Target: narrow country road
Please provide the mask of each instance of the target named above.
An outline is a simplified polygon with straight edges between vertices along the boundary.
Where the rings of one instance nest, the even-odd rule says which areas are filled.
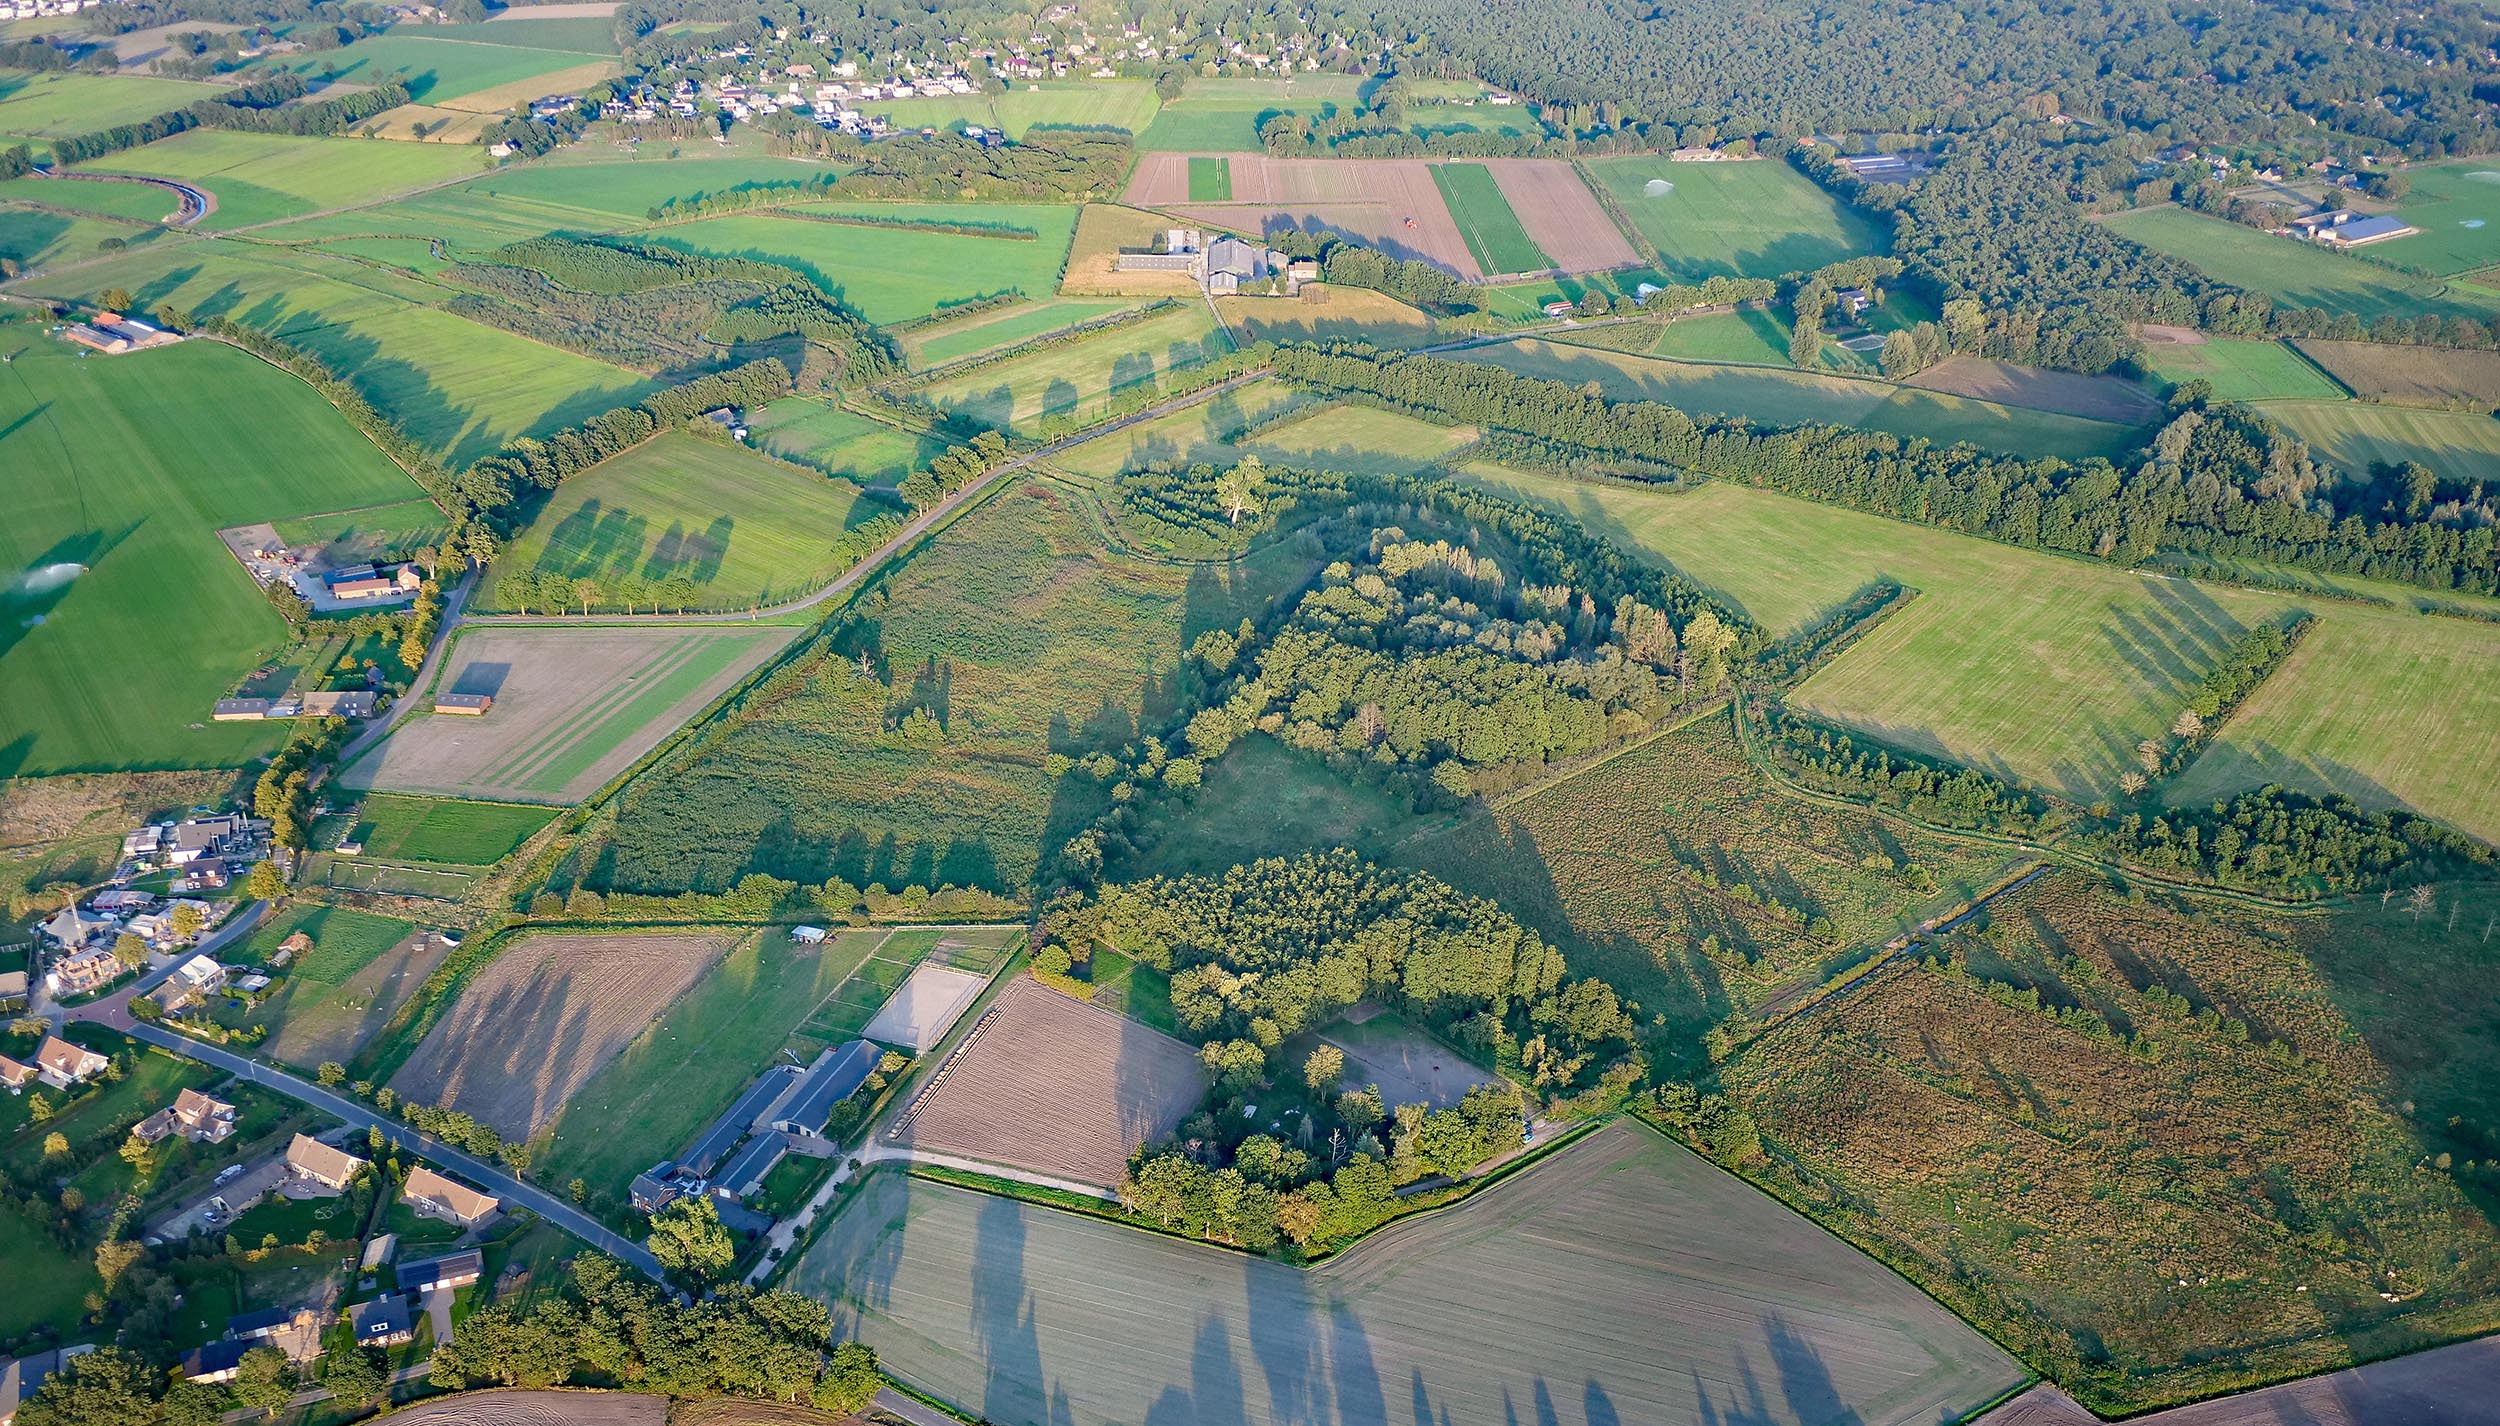
[[[467,599],[482,571],[471,570],[457,582],[445,600],[443,612],[437,624],[437,634],[409,684],[406,695],[397,700],[386,717],[370,720],[329,763],[330,770],[342,769],[353,763],[356,758],[416,709],[425,690],[430,687],[450,644],[451,630],[460,622]]]

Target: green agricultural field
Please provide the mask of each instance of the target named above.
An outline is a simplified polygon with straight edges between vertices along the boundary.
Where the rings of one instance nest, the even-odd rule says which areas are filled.
[[[84,1298],[90,1290],[101,1291],[101,1283],[88,1254],[64,1251],[46,1230],[13,1207],[0,1210],[0,1259],[11,1266],[12,1290],[0,1299],[0,1337],[15,1340],[46,1328],[63,1335],[74,1331],[85,1316]]]
[[[2024,1368],[1894,1275],[1773,1201],[1642,1128],[1617,1124],[1461,1205],[1395,1225],[1309,1271],[881,1169],[866,1180],[798,1262],[789,1284],[834,1303],[837,1330],[866,1340],[898,1379],[1002,1426],[1041,1426],[1054,1420],[1284,1421],[1501,1420],[1540,1401],[1548,1418],[1686,1426],[1733,1420],[1955,1420],[2024,1381]],[[1454,1311],[1454,1305],[1497,1303],[1499,1311]]]
[[[1188,198],[1193,203],[1232,201],[1233,191],[1229,159],[1219,156],[1196,156],[1188,159]]]
[[[628,1181],[660,1158],[671,1157],[729,1107],[747,1083],[769,1066],[797,1028],[841,990],[889,933],[876,929],[844,931],[820,946],[801,946],[773,929],[752,933],[572,1096],[556,1119],[538,1160],[549,1183],[580,1177],[593,1189],[593,1202],[621,1210]]]
[[[285,642],[284,626],[214,534],[225,526],[310,513],[346,503],[384,504],[416,495],[413,483],[307,386],[234,349],[203,341],[115,358],[85,359],[28,326],[0,332],[10,362],[0,370],[0,467],[10,471],[11,513],[0,532],[0,685],[0,769],[10,773],[240,766],[279,744],[282,725],[207,723],[208,707]],[[146,697],[131,696],[130,669],[148,669]]]
[[[493,172],[453,191],[463,200],[488,199],[551,211],[608,215],[598,227],[614,227],[616,219],[642,220],[648,210],[673,198],[693,198],[745,187],[817,180],[840,171],[833,166],[751,153],[720,156],[707,149],[691,157],[671,158],[658,151],[632,160],[539,164]]]
[[[357,811],[354,835],[364,844],[364,855],[450,865],[488,867],[500,862],[553,820],[554,811],[543,807],[372,794]]]
[[[619,52],[612,19],[598,16],[542,18],[531,14],[526,7],[503,10],[490,22],[429,24],[416,32],[416,37],[441,42],[463,42],[571,52],[584,55],[611,55]]]
[[[613,64],[613,46],[607,54],[435,37],[430,30],[423,34],[396,31],[357,40],[344,48],[303,52],[289,57],[286,67],[309,76],[327,75],[341,81],[367,85],[404,81],[414,102],[436,104],[604,64]],[[564,91],[563,83],[546,82],[539,92]]]
[[[2452,276],[2500,263],[2500,164],[2489,158],[2463,160],[2408,170],[2409,193],[2395,204],[2394,215],[2422,231],[2415,235],[2371,245],[2371,253],[2388,261],[2441,276]]]
[[[2319,624],[2279,670],[2242,705],[2200,759],[2167,791],[2173,804],[2192,807],[2271,782],[2342,793],[2369,807],[2406,807],[2441,819],[2485,840],[2500,842],[2500,720],[2500,624],[2335,603],[2318,605]]]
[[[2285,403],[2268,406],[2265,411],[2307,441],[2319,458],[2355,475],[2365,475],[2374,465],[2418,462],[2458,482],[2488,481],[2500,462],[2500,420],[2484,412],[2446,412],[2345,401],[2333,403]]]
[[[1080,418],[1088,405],[1110,395],[1159,380],[1176,370],[1224,355],[1230,343],[1202,305],[1192,304],[1073,343],[1049,348],[933,383],[922,393],[951,415],[997,429],[1026,430],[1048,416]]]
[[[995,204],[818,204],[799,211],[943,223],[993,224],[1038,235],[1032,240],[816,222],[797,217],[750,213],[658,228],[640,236],[646,241],[683,251],[775,261],[798,268],[874,322],[886,323],[925,316],[957,303],[1012,290],[1038,300],[1054,294],[1074,229],[1075,207]]]
[[[1555,266],[1552,259],[1532,240],[1502,193],[1490,167],[1472,163],[1438,163],[1428,168],[1472,256],[1486,274],[1532,272]],[[1192,185],[1195,199],[1195,172],[1193,160]]]
[[[44,139],[79,135],[145,119],[230,92],[225,86],[147,77],[77,73],[0,71],[0,139],[11,143],[30,140],[39,151]]]
[[[1797,629],[1875,579],[1888,578],[1920,590],[1920,596],[1796,690],[1795,705],[1917,751],[1948,757],[2086,801],[2110,794],[2140,740],[2166,729],[2205,670],[2253,620],[2280,616],[2292,602],[2279,596],[2131,573],[1719,483],[1682,495],[1575,483],[1503,469],[1474,467],[1475,478],[1566,510],[1629,548],[1650,551],[1732,599],[1748,615],[1776,633]]]
[[[864,112],[887,116],[899,128],[962,129],[973,126],[1004,131],[1011,138],[1020,140],[1034,127],[1111,127],[1135,134],[1148,130],[1160,107],[1150,83],[1144,80],[1025,81],[998,95],[953,96],[875,101],[864,105]]]
[[[321,545],[334,564],[353,563],[413,552],[439,543],[450,528],[448,518],[430,500],[418,499],[381,506],[278,521],[274,524],[279,541],[291,547]]]
[[[890,508],[846,482],[826,479],[738,446],[671,431],[564,481],[537,510],[528,527],[503,547],[479,593],[479,607],[513,612],[515,604],[501,583],[514,574],[594,580],[608,587],[600,604],[617,605],[628,581],[690,580],[699,591],[694,608],[745,608],[792,598],[819,588],[853,561],[844,533]]]
[[[1637,238],[1656,251],[1668,279],[1691,283],[1713,275],[1771,277],[1820,267],[1849,257],[1883,251],[1887,245],[1875,220],[1843,204],[1783,161],[1773,159],[1710,163],[1674,163],[1658,157],[1591,159],[1583,165],[1632,223]],[[1645,189],[1654,180],[1672,184],[1667,194],[1652,196]]]
[[[142,224],[155,224],[175,215],[178,205],[172,194],[150,185],[121,182],[58,181],[53,179],[30,176],[0,180],[0,201],[16,200],[45,207]]]
[[[1788,330],[1771,310],[1748,310],[1675,319],[1659,332],[1649,354],[1665,359],[1788,367]]]
[[[1285,112],[1316,112],[1322,105],[1224,98],[1201,98],[1191,94],[1163,105],[1139,137],[1139,148],[1144,151],[1199,153],[1256,153],[1262,150],[1257,128],[1265,119]]]
[[[159,241],[164,231],[153,227],[135,228],[121,222],[0,203],[0,256],[16,261],[22,272],[80,262],[113,251],[104,245],[134,246]],[[55,189],[102,187],[106,185],[52,184]]]
[[[2216,398],[2227,401],[2310,400],[2342,400],[2345,390],[2288,344],[2273,340],[2209,339],[2197,344],[2161,343],[2147,345],[2146,354],[2156,376],[2173,385],[2200,379],[2211,384]]]
[[[210,239],[125,257],[37,287],[48,294],[85,298],[107,286],[126,286],[146,309],[168,302],[191,311],[245,322],[310,351],[355,384],[366,397],[454,464],[470,463],[524,434],[546,434],[634,400],[657,384],[640,375],[458,317],[424,304],[444,299],[444,290],[408,277],[309,253]],[[332,496],[320,508],[336,509],[342,497]]]
[[[953,885],[1008,891],[1031,886],[1037,863],[1102,808],[1108,789],[1081,774],[1054,778],[1047,754],[1114,742],[1141,719],[1159,724],[1185,693],[1182,651],[1204,630],[1231,627],[1310,574],[1308,556],[1277,548],[1219,568],[1131,558],[1105,549],[1092,493],[1034,479],[1010,485],[879,579],[854,607],[873,611],[874,629],[846,621],[801,653],[701,740],[625,789],[607,846],[585,855],[601,890],[722,890],[754,870],[815,884],[837,875],[858,886]],[[872,637],[877,676],[861,679],[856,659]]]
[[[2500,293],[2407,276],[2310,244],[2171,207],[2120,213],[2105,221],[2119,236],[2180,258],[2223,281],[2270,294],[2283,304],[2353,313],[2366,323],[2383,316],[2453,315],[2488,320],[2500,315]]]
[[[1099,478],[1155,463],[1231,463],[1242,453],[1230,440],[1246,423],[1289,402],[1317,403],[1281,382],[1259,380],[1156,418],[1100,435],[1052,458],[1056,468],[1081,476]]]
[[[2142,445],[2147,429],[1865,380],[1781,370],[1672,362],[1533,340],[1522,340],[1455,353],[1459,359],[1486,362],[1520,374],[1579,384],[1594,380],[1613,398],[1660,401],[1694,413],[1726,413],[1769,425],[1824,423],[1857,427],[1946,443],[1960,441],[2023,455],[2057,455],[2076,460],[2095,455],[2117,458]]]
[[[1359,472],[1408,473],[1438,461],[1478,438],[1474,428],[1443,426],[1395,412],[1353,404],[1321,408],[1314,414],[1259,433],[1246,444],[1270,464]]]
[[[867,418],[818,398],[794,395],[773,402],[750,417],[750,437],[759,448],[779,457],[863,486],[890,488],[943,452],[950,443],[942,439]]]
[[[458,146],[402,143],[341,137],[312,138],[199,129],[79,165],[80,171],[135,174],[184,180],[214,194],[218,209],[200,225],[206,230],[232,230],[379,198],[475,172],[481,161],[476,151]]]
[[[1136,304],[1118,299],[1060,299],[1020,303],[900,333],[898,340],[911,367],[924,370],[1000,350],[1116,313]]]

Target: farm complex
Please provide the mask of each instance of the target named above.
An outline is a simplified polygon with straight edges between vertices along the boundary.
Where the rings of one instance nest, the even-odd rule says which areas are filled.
[[[2500,1426],[2500,245],[2499,19],[2475,5],[2230,6],[1529,4],[799,6],[790,0],[0,0],[0,1313],[0,1426],[513,1426],[2091,1426],[2103,1422]]]

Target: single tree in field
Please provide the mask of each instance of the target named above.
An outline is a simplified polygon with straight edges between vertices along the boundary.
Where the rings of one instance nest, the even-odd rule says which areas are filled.
[[[1245,455],[1240,463],[1225,471],[1217,480],[1216,493],[1226,512],[1229,524],[1236,526],[1245,514],[1255,514],[1261,508],[1258,493],[1263,476],[1263,463],[1254,455]]]
[[[1323,1095],[1329,1092],[1342,1077],[1344,1070],[1344,1056],[1342,1050],[1333,1045],[1323,1044],[1314,1049],[1307,1059],[1304,1068],[1304,1077],[1307,1085],[1313,1093]]]
[[[2435,891],[2429,884],[2415,886],[2407,896],[2407,908],[2418,922],[2423,915],[2435,908]]]
[[[2164,749],[2157,739],[2148,738],[2138,743],[2137,754],[2139,765],[2148,777],[2159,773],[2165,757]]]
[[[2120,777],[2118,785],[2121,793],[2129,797],[2140,795],[2148,785],[2148,780],[2143,773],[2130,769]]]
[[[671,1277],[688,1286],[699,1286],[717,1279],[735,1260],[735,1247],[714,1203],[708,1197],[696,1196],[676,1199],[651,1216],[646,1247]]]

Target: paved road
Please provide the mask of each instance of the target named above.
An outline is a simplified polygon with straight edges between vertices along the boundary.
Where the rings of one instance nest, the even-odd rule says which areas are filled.
[[[57,1009],[68,1019],[102,1024],[126,1032],[136,1021],[127,1008],[136,997],[151,991],[168,979],[176,967],[198,954],[215,954],[256,928],[269,909],[267,901],[252,901],[239,908],[224,923],[192,946],[170,955],[161,966],[153,966],[105,998],[76,1007],[54,1007],[43,997],[31,1002],[31,1012],[48,1018]]]
[[[447,595],[435,638],[410,683],[406,695],[397,701],[386,717],[370,720],[328,765],[332,772],[349,766],[363,752],[419,707],[450,645],[452,631],[460,623],[465,603],[482,572],[473,570],[463,575]]]
[[[222,1070],[334,1116],[359,1129],[379,1129],[386,1138],[417,1155],[458,1172],[509,1203],[523,1206],[596,1248],[658,1279],[662,1274],[659,1265],[639,1243],[630,1242],[570,1204],[470,1154],[422,1134],[409,1125],[381,1117],[368,1106],[281,1069],[146,1023],[135,1023],[125,1032],[137,1039]]]
[[[33,170],[38,176],[66,181],[84,181],[134,183],[168,190],[176,195],[178,204],[177,215],[168,221],[169,226],[185,228],[192,227],[217,210],[215,194],[188,184],[165,178],[97,172],[83,173],[63,173],[46,164]]]

